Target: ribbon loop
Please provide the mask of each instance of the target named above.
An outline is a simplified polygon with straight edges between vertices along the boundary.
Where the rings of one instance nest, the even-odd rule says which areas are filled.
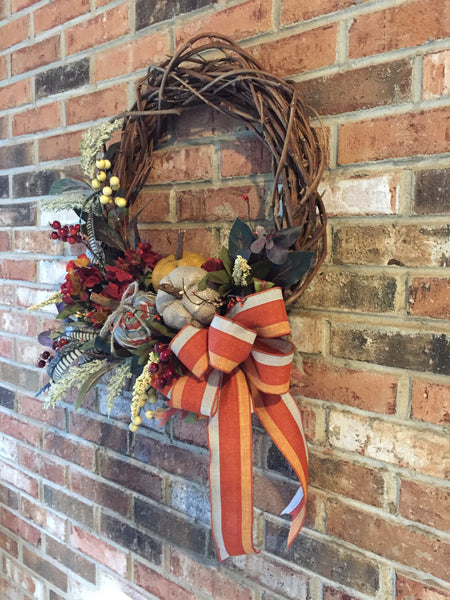
[[[237,304],[225,317],[216,315],[208,329],[198,329],[190,325],[182,329],[171,342],[171,348],[190,373],[176,380],[167,394],[172,408],[186,410],[208,416],[208,441],[210,452],[210,483],[213,533],[219,557],[223,560],[229,556],[256,552],[253,546],[253,512],[251,414],[253,408],[264,427],[294,469],[302,486],[285,511],[293,516],[288,542],[290,544],[301,528],[305,514],[308,460],[300,412],[292,396],[288,393],[291,369],[295,346],[279,336],[289,334],[290,330],[281,289],[273,288],[246,297],[244,303]]]
[[[227,318],[216,315],[211,323],[208,332],[208,352],[210,365],[214,368],[227,373],[233,371],[236,367],[247,359],[252,349],[257,333]]]

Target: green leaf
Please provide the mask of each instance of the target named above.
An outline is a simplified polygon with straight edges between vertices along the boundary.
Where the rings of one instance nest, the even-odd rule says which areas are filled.
[[[272,288],[275,284],[272,282],[255,278],[254,277],[253,282],[255,288],[255,292],[258,292]]]
[[[252,270],[251,272],[253,277],[260,279],[265,279],[265,278],[274,266],[272,262],[266,258],[251,265]]]
[[[250,227],[243,221],[239,218],[237,218],[232,226],[229,237],[229,256],[234,261],[237,257],[239,255],[246,259],[250,257],[251,253],[250,246],[256,238]]]
[[[80,407],[83,399],[90,389],[103,377],[105,373],[114,368],[118,364],[115,362],[109,362],[102,367],[96,372],[90,375],[83,383],[80,387],[79,391],[75,405],[75,410],[78,410]]]
[[[198,291],[204,291],[207,287],[207,285],[209,273],[207,273],[200,281],[197,286]]]
[[[184,423],[193,424],[191,423],[196,423],[198,419],[196,413],[190,412],[183,420]]]
[[[60,311],[56,317],[56,318],[60,320],[63,320],[78,312],[83,310],[83,306],[80,304],[75,303],[75,304],[68,306],[66,306],[61,312]]]
[[[283,287],[288,287],[297,283],[308,270],[314,256],[314,252],[307,252],[295,251],[293,252],[289,252],[286,261],[281,265],[275,265],[268,275],[268,279],[277,285]]]
[[[224,266],[225,271],[229,274],[230,277],[232,277],[232,269],[233,267],[228,250],[226,247],[222,247],[220,253],[220,259],[221,259]]]
[[[229,274],[224,270],[218,270],[220,271],[215,271],[209,272],[207,277],[208,281],[212,281],[216,283],[224,284],[225,283],[229,283],[231,279]]]
[[[219,287],[218,291],[221,296],[224,297],[231,291],[232,287],[231,283],[224,283]]]
[[[58,195],[69,192],[78,192],[83,195],[87,196],[92,194],[92,189],[87,183],[68,178],[64,178],[56,181],[50,186],[49,194],[54,195]]]

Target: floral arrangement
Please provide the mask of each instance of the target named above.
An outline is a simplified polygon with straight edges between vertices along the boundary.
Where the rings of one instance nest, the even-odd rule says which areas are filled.
[[[46,405],[53,405],[64,398],[69,388],[78,387],[77,407],[85,395],[109,372],[105,401],[110,408],[126,384],[131,381],[130,431],[136,432],[145,417],[163,424],[177,412],[184,418],[207,418],[211,457],[210,480],[213,531],[219,557],[255,552],[252,533],[251,412],[255,413],[293,467],[300,481],[299,491],[285,511],[293,516],[289,544],[297,534],[304,520],[307,484],[307,452],[299,410],[288,389],[295,348],[286,337],[290,332],[286,309],[318,267],[324,255],[324,210],[315,189],[318,173],[305,177],[306,163],[318,170],[312,154],[299,152],[291,137],[299,118],[306,120],[292,88],[283,115],[287,135],[274,170],[274,228],[235,219],[227,243],[214,258],[183,250],[183,232],[179,233],[175,254],[162,258],[149,243],[140,241],[138,225],[139,212],[133,212],[133,204],[148,175],[153,143],[164,136],[160,116],[179,112],[185,88],[200,87],[195,96],[211,104],[203,88],[211,87],[212,68],[223,91],[224,72],[235,78],[244,56],[249,70],[248,81],[265,76],[271,91],[276,78],[266,74],[231,41],[215,35],[192,39],[162,70],[155,67],[160,86],[146,80],[149,90],[159,90],[158,109],[142,105],[143,92],[130,113],[84,133],[81,145],[82,180],[61,179],[51,187],[58,200],[46,200],[46,208],[74,209],[79,221],[64,226],[57,219],[50,223],[52,239],[85,246],[79,256],[68,263],[61,289],[33,310],[55,302],[60,325],[38,336],[46,347],[37,364],[48,372]],[[179,64],[213,47],[221,50],[231,62],[204,59],[199,63],[196,77],[191,65],[184,80]],[[302,182],[299,207],[294,211],[289,200],[295,188],[288,163],[291,154],[295,165],[302,161]],[[179,95],[167,91],[167,107],[161,106],[161,87],[175,70]],[[121,142],[108,144],[113,134],[121,129]],[[225,112],[222,97],[216,93],[217,108]],[[279,164],[288,165],[282,185]],[[192,49],[199,39],[205,45]],[[292,114],[293,103],[299,115]],[[227,111],[232,106],[227,96]]]

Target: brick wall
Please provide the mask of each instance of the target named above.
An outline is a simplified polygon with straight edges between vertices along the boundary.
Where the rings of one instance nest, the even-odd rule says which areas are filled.
[[[0,292],[0,596],[6,600],[193,599],[242,600],[444,600],[450,598],[449,489],[445,482],[449,472],[450,368],[450,277],[449,264],[450,14],[447,0],[167,0],[3,0],[0,6]],[[61,169],[76,166],[81,132],[99,118],[109,117],[132,104],[134,80],[190,36],[203,31],[217,31],[235,38],[271,72],[297,80],[303,98],[321,113],[329,140],[329,159],[322,187],[328,212],[330,252],[325,265],[291,313],[294,340],[304,357],[307,385],[295,390],[302,405],[311,453],[310,498],[306,528],[287,551],[287,522],[278,516],[297,485],[288,466],[257,424],[254,431],[256,522],[261,554],[218,563],[211,543],[207,481],[208,458],[204,423],[188,424],[176,421],[163,433],[148,424],[133,436],[127,431],[128,397],[124,397],[108,417],[100,393],[74,412],[72,399],[52,410],[43,411],[41,400],[32,397],[42,384],[43,373],[33,365],[40,350],[34,336],[52,320],[52,313],[29,313],[25,308],[46,297],[63,273],[68,250],[48,239],[48,216],[38,204]],[[249,193],[253,219],[264,217],[270,180],[267,151],[241,126],[204,110],[183,117],[173,126],[171,144],[157,153],[151,184],[145,192],[155,198],[144,215],[143,234],[163,254],[170,249],[181,221],[189,249],[213,253],[236,215],[247,216],[240,196]]]

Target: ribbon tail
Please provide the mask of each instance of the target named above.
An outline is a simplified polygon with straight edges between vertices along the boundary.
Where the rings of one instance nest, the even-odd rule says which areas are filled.
[[[253,545],[253,491],[252,458],[251,407],[250,394],[245,377],[241,371],[237,370],[232,375],[225,375],[221,386],[217,412],[208,420],[208,438],[210,453],[210,491],[213,535],[219,557],[222,562],[227,557],[257,552]]]
[[[300,482],[301,486],[288,506],[283,510],[282,514],[290,514],[292,518],[291,526],[288,538],[289,547],[302,528],[306,514],[306,507],[308,472],[308,452],[303,427],[301,413],[294,399],[290,393],[283,394],[278,396],[260,393],[255,390],[253,394],[255,399],[255,411],[264,427],[274,442],[293,468]]]

